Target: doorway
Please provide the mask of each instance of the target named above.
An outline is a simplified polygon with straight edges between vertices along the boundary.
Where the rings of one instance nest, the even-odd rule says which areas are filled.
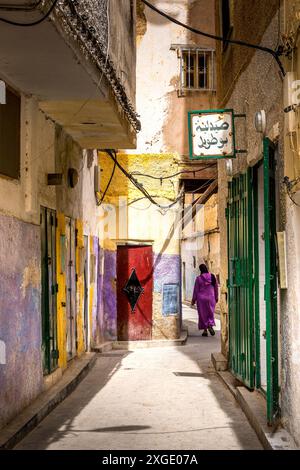
[[[276,165],[275,158],[276,148],[269,139],[265,138],[263,143],[264,147],[263,158],[254,168],[248,168],[246,173],[234,177],[229,185],[229,194],[227,212],[228,250],[228,295],[229,317],[229,358],[230,368],[234,375],[250,389],[256,388],[261,390],[266,396],[267,404],[267,417],[269,425],[277,421],[279,412],[278,357],[278,332],[277,309],[278,284],[276,238]]]
[[[123,341],[127,341],[150,340],[152,333],[152,301],[153,279],[153,257],[152,246],[139,245],[135,246],[126,245],[117,247],[117,320],[118,340]]]
[[[75,254],[76,246],[76,240],[75,221],[67,216],[66,218],[66,290],[67,288],[66,297],[67,301],[66,304],[67,326],[67,348],[68,360],[71,360],[76,354],[77,349],[76,346],[76,275],[76,258]]]
[[[89,292],[88,294],[89,286],[89,265],[88,261],[89,257],[89,237],[85,235],[84,238],[84,332],[85,350],[88,351],[89,347],[89,340],[88,342],[89,334],[89,308],[88,304]],[[91,324],[90,327],[91,329]]]
[[[253,195],[254,215],[254,244],[255,262],[254,267],[255,289],[255,341],[256,387],[262,390],[267,399],[267,416],[269,424],[275,423],[279,415],[278,350],[278,321],[277,317],[278,305],[278,274],[276,221],[276,202],[277,198],[276,183],[276,146],[266,137],[264,143],[264,158],[253,170],[253,181],[254,191]]]
[[[56,274],[56,211],[43,207],[41,207],[40,219],[41,225],[41,254],[42,276],[42,329],[42,349],[43,371],[45,375],[49,374],[57,368],[58,362],[57,329],[57,294],[58,288]]]

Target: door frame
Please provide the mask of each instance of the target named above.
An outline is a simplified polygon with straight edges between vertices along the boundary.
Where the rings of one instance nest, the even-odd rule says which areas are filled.
[[[117,277],[118,271],[118,250],[123,247],[134,248],[151,247],[153,265],[152,267],[153,273],[151,274],[154,274],[154,252],[153,250],[154,240],[149,240],[145,241],[141,240],[120,240],[116,242],[116,299],[117,321],[117,336],[119,341],[118,324],[118,281]],[[152,292],[151,313],[151,322],[153,322],[153,286],[152,288]],[[151,327],[150,336],[150,341],[152,338],[152,329]],[[154,285],[154,278],[152,281]]]
[[[228,309],[229,349],[229,360],[230,368],[234,375],[246,385],[249,389],[253,389],[255,385],[254,372],[254,342],[253,335],[254,329],[253,306],[253,246],[252,241],[253,237],[252,228],[252,178],[251,167],[246,172],[235,176],[229,184],[228,202],[226,211],[227,223],[227,240],[228,274],[227,286],[228,290]],[[232,232],[234,236],[230,237]]]
[[[43,373],[46,375],[51,374],[58,366],[58,355],[59,357],[58,346],[57,317],[57,294],[58,290],[57,277],[57,268],[56,263],[57,259],[56,242],[56,234],[57,222],[56,211],[43,206],[40,206],[41,247],[41,282],[42,286],[41,295],[42,338]]]
[[[275,157],[276,147],[268,138],[264,138],[264,159],[264,195],[265,217],[265,233],[269,233],[269,236],[265,236],[265,271],[266,275],[265,286],[266,316],[267,363],[267,412],[268,424],[272,425],[276,422],[280,415],[279,402],[278,357],[278,269],[277,255],[276,234],[276,161]]]
[[[252,314],[252,327],[249,338],[251,344],[250,357],[253,357],[252,380],[250,379],[250,385],[262,391],[266,397],[267,413],[267,421],[269,425],[273,425],[279,417],[280,413],[279,403],[278,336],[278,307],[277,300],[279,287],[277,282],[278,276],[276,244],[276,183],[275,158],[276,146],[267,138],[263,139],[263,158],[252,168],[247,169],[250,180],[248,199],[251,206],[251,224],[254,223],[254,232],[249,231],[249,255],[252,260],[252,282],[249,282],[248,287],[254,310]],[[264,296],[266,308],[266,353],[267,387],[266,393],[261,387],[260,372],[260,322],[259,299],[259,277],[258,226],[258,199],[257,170],[263,165],[264,222],[265,242],[265,275]],[[230,255],[230,243],[234,244],[234,251],[238,243],[237,236],[239,231],[235,226],[234,235],[234,240],[230,239],[231,230],[230,211],[230,199],[229,199],[226,212],[227,221],[228,263],[228,305],[229,353],[230,359],[232,352],[232,336],[235,330],[231,331],[235,324],[231,321],[232,315],[231,309],[232,295],[232,271]],[[233,373],[249,388],[249,383],[235,370],[230,362],[230,367]],[[229,185],[229,197],[232,186],[232,181]],[[235,175],[236,180],[243,175]],[[238,351],[241,345],[237,344]],[[273,153],[273,159],[269,158]],[[238,324],[238,332],[241,326]]]

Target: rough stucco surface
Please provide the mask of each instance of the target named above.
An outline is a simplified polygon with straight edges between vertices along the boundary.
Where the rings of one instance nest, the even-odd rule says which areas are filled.
[[[248,67],[241,75],[228,102],[224,103],[226,107],[233,108],[236,113],[246,113],[246,119],[238,120],[236,126],[236,147],[240,149],[247,149],[249,154],[240,156],[233,161],[233,175],[245,172],[248,165],[252,166],[263,157],[262,135],[257,133],[254,126],[254,116],[257,111],[264,109],[267,116],[267,134],[272,140],[272,132],[274,124],[279,123],[280,129],[283,129],[281,108],[282,98],[282,83],[279,76],[277,64],[272,57],[269,57],[258,51],[253,57]],[[227,225],[225,215],[225,210],[227,205],[228,187],[228,179],[226,175],[225,162],[221,161],[218,165],[219,177],[219,195],[218,199],[219,209],[220,243],[220,253],[227,253]],[[227,269],[227,257],[222,256],[220,260],[221,284],[220,309],[222,314],[221,323],[222,353],[228,354],[228,313],[226,280],[228,276]],[[267,30],[261,43],[272,48],[277,39],[278,27],[277,18],[274,18]],[[279,141],[279,160],[282,161],[282,145]]]
[[[103,285],[103,289],[102,293],[103,297],[103,331],[106,339],[112,340],[113,339],[117,339],[117,310],[116,287],[116,252],[105,250],[104,255],[104,264]]]
[[[0,339],[6,344],[6,365],[0,365],[0,428],[4,425],[26,406],[42,391],[43,383],[41,352],[41,311],[40,299],[41,295],[40,278],[40,228],[33,225],[27,224],[10,217],[0,215]]]
[[[179,310],[177,315],[173,315],[163,316],[163,310],[162,306],[163,302],[163,288],[164,284],[177,283],[181,286],[181,260],[179,255],[158,254],[154,254],[154,276],[153,274],[154,281],[153,304],[153,318],[152,339],[175,339],[179,337],[180,331],[181,299],[179,299]]]
[[[187,156],[188,150],[187,111],[194,109],[209,109],[214,107],[215,99],[215,93],[196,91],[187,93],[186,98],[178,98],[177,90],[179,89],[179,61],[176,50],[170,50],[171,44],[186,45],[196,45],[200,47],[215,47],[214,41],[194,34],[166,20],[146,7],[145,9],[138,8],[139,15],[137,24],[139,33],[137,47],[137,110],[140,115],[143,125],[137,141],[137,153],[172,152]],[[175,1],[156,0],[155,6],[182,22],[206,31],[214,31],[214,0],[183,0]]]
[[[277,208],[279,217],[277,230],[286,230],[286,243],[288,282],[288,289],[279,291],[279,309],[278,313],[279,333],[279,350],[280,404],[283,422],[299,446],[300,442],[300,364],[299,291],[299,257],[300,251],[299,240],[300,220],[299,209],[286,198],[284,189],[281,184],[278,188],[280,194]],[[270,58],[261,53],[256,53],[246,70],[242,73],[226,106],[232,108],[237,112],[243,112],[247,114],[246,124],[238,123],[238,147],[248,149],[248,157],[240,156],[234,163],[234,174],[245,171],[248,164],[252,165],[262,157],[262,138],[254,129],[254,115],[257,110],[264,109],[267,115],[267,135],[273,140],[273,126],[279,123],[280,138],[278,143],[279,149],[277,172],[278,172],[278,182],[282,181],[287,163],[287,153],[283,154],[284,126],[282,108],[282,83],[279,77],[276,63]],[[219,162],[219,221],[221,233],[221,253],[225,253],[227,249],[227,238],[225,213],[227,190],[227,180],[224,162]],[[221,297],[222,327],[222,350],[225,354],[228,350],[228,334],[227,321],[228,307],[226,301],[227,257],[221,257],[221,273],[222,293]],[[262,44],[272,46],[276,43],[278,21],[275,16],[262,39]]]

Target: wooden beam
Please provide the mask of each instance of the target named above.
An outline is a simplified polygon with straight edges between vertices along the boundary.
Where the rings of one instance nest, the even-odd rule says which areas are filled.
[[[218,186],[218,181],[216,178],[216,180],[212,182],[206,190],[193,204],[205,204],[209,199],[213,193],[214,193]]]

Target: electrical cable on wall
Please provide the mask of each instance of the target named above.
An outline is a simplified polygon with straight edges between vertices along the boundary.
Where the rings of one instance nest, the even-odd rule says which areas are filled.
[[[103,194],[101,198],[101,200],[97,200],[97,206],[99,206],[99,208],[102,204],[106,195],[111,184],[115,173],[116,167],[116,162],[114,162],[114,164],[112,172],[110,178]],[[97,197],[97,192],[96,194],[96,199]]]
[[[56,5],[58,2],[58,0],[53,0],[53,2],[47,13],[41,18],[38,20],[28,23],[21,23],[17,22],[4,18],[0,17],[0,21],[15,26],[25,27],[29,27],[37,25],[41,23],[47,19],[50,15],[56,6]],[[39,2],[37,5],[38,6]]]
[[[193,173],[194,174],[203,171],[217,165],[214,163],[211,164],[206,166],[199,169],[191,170],[183,170],[171,175],[160,177],[155,176],[136,171],[137,172],[132,172],[131,175],[141,176],[157,180],[164,180],[173,178],[182,174],[189,174]]]
[[[286,175],[283,180],[283,184],[286,186],[287,194],[289,198],[293,203],[295,205],[299,207],[300,207],[300,204],[296,202],[293,196],[294,196],[294,193],[292,192],[292,188],[297,185],[300,181],[300,177],[299,177],[294,180],[290,180]]]
[[[104,150],[109,157],[114,161],[120,170],[130,181],[145,197],[155,205],[161,209],[163,210],[167,210],[171,208],[177,204],[183,197],[183,191],[181,190],[177,198],[170,204],[165,206],[158,203],[155,200],[143,186],[141,183],[140,183],[118,162],[117,157],[115,150],[107,149],[105,150]]]
[[[118,162],[117,157],[116,150],[106,149],[105,152],[114,162],[114,167],[108,184],[103,195],[101,200],[101,204],[111,184],[114,174],[116,165],[120,170],[130,181],[144,196],[146,198],[153,204],[162,210],[168,210],[175,206],[180,200],[183,200],[184,192],[184,188],[181,189],[177,197],[171,204],[167,205],[162,205],[154,200],[160,196],[153,196],[145,189],[141,183],[133,177],[131,173],[130,173]],[[202,186],[196,189],[195,192],[200,190],[209,185],[209,182],[205,182]],[[192,204],[192,208],[201,197],[200,195]]]
[[[212,179],[204,183],[199,187],[192,191],[189,191],[189,195],[190,194],[196,193],[204,189],[210,185],[212,181],[215,181]],[[127,205],[129,206],[135,203],[145,199],[149,199],[145,196],[133,200],[128,203]],[[161,198],[161,196],[157,195],[152,195],[152,197],[156,199]],[[173,201],[173,200],[167,197],[164,197],[164,199],[170,200],[172,203]],[[198,197],[197,200],[199,199]]]
[[[157,13],[170,21],[196,34],[225,43],[226,44],[230,44],[237,45],[254,49],[271,54],[273,56],[277,63],[283,76],[287,75],[286,74],[282,64],[279,58],[279,53],[276,51],[267,47],[257,45],[243,41],[239,40],[229,39],[222,36],[218,36],[213,34],[207,33],[200,30],[192,27],[179,21],[174,18],[153,5],[149,1],[145,0],[141,0],[144,4]]]

